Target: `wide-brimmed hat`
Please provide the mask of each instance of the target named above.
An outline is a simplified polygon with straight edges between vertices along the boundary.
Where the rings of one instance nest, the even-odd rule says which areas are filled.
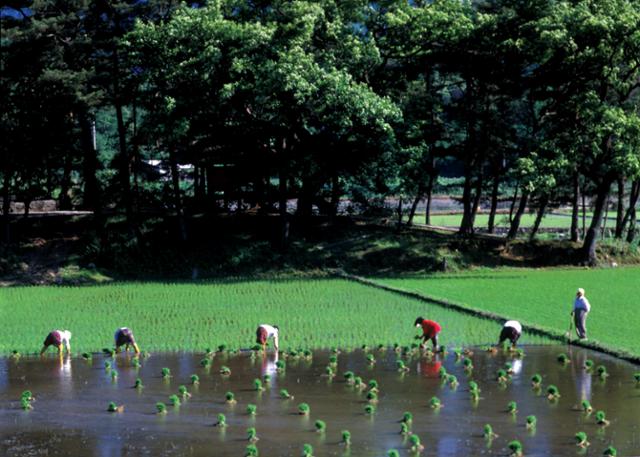
[[[577,291],[578,294],[583,295],[585,294],[585,290],[582,288],[578,288]]]

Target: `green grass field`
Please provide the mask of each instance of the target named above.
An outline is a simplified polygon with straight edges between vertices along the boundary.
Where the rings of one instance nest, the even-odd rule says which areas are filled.
[[[411,325],[417,316],[424,315],[441,322],[444,328],[442,343],[447,345],[486,344],[496,339],[500,329],[499,324],[366,286],[340,279],[318,279],[312,280],[252,281],[172,284],[154,283],[116,283],[108,285],[77,287],[20,287],[0,289],[0,314],[4,325],[0,337],[0,354],[15,349],[25,353],[38,351],[47,333],[53,329],[69,329],[73,334],[71,343],[73,352],[96,351],[113,344],[113,333],[118,326],[128,326],[134,331],[142,350],[165,351],[199,351],[225,343],[231,348],[247,348],[254,344],[256,326],[261,323],[275,323],[281,327],[281,348],[354,348],[366,344],[410,344],[417,330]],[[531,336],[524,339],[530,342],[543,342],[543,338]]]
[[[466,305],[473,308],[489,311],[510,318],[518,319],[525,323],[531,323],[561,332],[567,331],[575,292],[578,287],[583,287],[592,306],[592,310],[587,321],[589,339],[639,355],[640,351],[640,300],[637,295],[640,284],[640,267],[627,267],[615,269],[509,269],[397,279],[376,279],[376,281],[400,288]]]

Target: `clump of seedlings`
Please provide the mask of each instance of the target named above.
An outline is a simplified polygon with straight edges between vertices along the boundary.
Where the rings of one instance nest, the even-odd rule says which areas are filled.
[[[132,366],[135,368],[140,368],[141,366],[141,364],[138,356],[136,356],[132,358]]]
[[[302,456],[303,457],[313,457],[313,448],[310,444],[306,443],[303,445]]]
[[[593,412],[593,408],[589,401],[587,400],[583,400],[581,403],[581,407],[582,409],[585,413],[590,414]]]
[[[597,411],[595,416],[597,425],[605,426],[609,425],[610,422],[606,419],[606,415],[604,411],[600,410],[598,411]]]
[[[371,348],[367,345],[365,344],[361,346],[361,350],[364,352],[368,352],[370,349]]]
[[[498,435],[494,433],[491,425],[486,423],[483,429],[483,435],[485,439],[490,440],[494,439],[494,438],[498,437]]]
[[[608,456],[615,457],[617,456],[617,449],[612,446],[608,446],[603,453],[604,456]]]
[[[504,384],[508,382],[511,378],[507,371],[503,369],[499,369],[496,374],[497,381],[502,384]]]
[[[237,403],[237,400],[235,399],[235,395],[233,392],[229,391],[228,390],[225,394],[225,400],[227,404],[233,404]]]
[[[585,432],[579,431],[581,432],[577,432],[575,436],[576,446],[583,448],[585,448],[591,444],[587,441],[587,435]]]
[[[514,350],[514,356],[519,359],[524,357],[524,351],[522,349],[518,348]]]
[[[547,397],[550,401],[554,401],[561,397],[560,396],[558,388],[554,385],[549,385],[547,389]]]
[[[537,373],[533,375],[531,379],[531,384],[533,389],[541,389],[542,377],[540,374]]]
[[[260,392],[264,391],[265,389],[261,380],[257,378],[253,381],[254,390]]]
[[[186,399],[191,397],[191,395],[188,391],[185,385],[180,385],[178,389],[178,393],[181,398]]]
[[[373,391],[369,391],[366,396],[368,402],[373,404],[378,403],[378,397],[377,393]]]
[[[333,369],[329,364],[325,369],[325,376],[331,379],[335,377],[335,373]]]
[[[342,440],[341,443],[347,447],[351,445],[351,435],[350,431],[346,430],[343,430],[341,433]]]
[[[222,353],[226,352],[226,351],[228,347],[226,344],[220,344],[218,347],[217,352]]]
[[[111,369],[112,365],[110,361],[105,361],[104,364],[105,371],[107,371]]]
[[[278,360],[276,363],[276,370],[278,373],[282,373],[285,371],[286,367],[286,363],[282,360]]]
[[[507,412],[513,414],[517,413],[517,403],[514,401],[510,401],[507,405]]]
[[[438,372],[440,380],[441,379],[446,379],[448,375],[448,373],[445,367],[443,366],[441,366]]]
[[[217,427],[222,427],[222,428],[227,426],[226,417],[223,413],[219,413],[217,416],[218,422],[214,425]]]
[[[367,354],[366,358],[369,365],[374,365],[376,362],[376,360],[373,354]]]
[[[263,379],[263,381],[265,385],[269,385],[271,382],[271,375],[269,374],[264,374]]]
[[[113,401],[109,403],[107,409],[108,412],[118,413],[122,413],[124,410],[124,405],[118,405],[114,402]]]
[[[245,457],[257,457],[259,456],[259,452],[257,446],[254,444],[250,444],[246,446],[245,451]]]
[[[117,380],[119,373],[114,369],[112,369],[110,373],[111,379],[113,381],[117,381]]]
[[[589,371],[592,370],[593,366],[594,366],[594,362],[592,360],[588,359],[587,359],[584,364],[583,366],[585,370]]]
[[[288,393],[287,389],[281,389],[280,392],[280,397],[283,399],[293,399],[294,397]]]
[[[134,388],[138,389],[142,389],[144,387],[142,383],[142,379],[140,378],[136,378],[134,386]]]
[[[570,361],[570,360],[566,354],[562,353],[560,353],[557,357],[557,361],[562,364],[565,365],[571,362]]]
[[[83,352],[81,355],[81,357],[85,360],[89,361],[92,360],[92,355],[91,353]]]
[[[306,403],[303,402],[298,405],[298,414],[303,415],[307,415],[307,417],[310,413],[310,406]]]
[[[398,451],[394,449],[392,449],[387,452],[387,457],[400,457],[400,455]]]
[[[453,350],[456,361],[460,360],[463,356],[463,353],[462,348],[456,348]]]
[[[368,385],[364,383],[361,377],[357,376],[354,379],[354,387],[357,389],[361,390],[366,388],[367,386]]]
[[[436,409],[437,410],[443,407],[444,406],[441,402],[439,398],[435,396],[433,396],[430,400],[429,404],[432,409]]]
[[[33,396],[31,391],[27,390],[22,392],[21,397],[21,407],[24,411],[29,410],[33,409],[32,403],[35,399]]]
[[[169,397],[169,401],[172,406],[177,407],[181,405],[181,403],[180,398],[176,395],[174,394]]]
[[[517,440],[512,440],[508,445],[508,447],[511,452],[510,456],[513,457],[519,457],[523,455],[523,448],[521,442]]]
[[[599,377],[604,380],[605,379],[609,376],[605,366],[601,365],[597,367],[596,371]]]
[[[314,424],[317,433],[324,433],[326,430],[326,424],[324,421],[320,420],[316,420]]]
[[[303,351],[303,355],[305,359],[310,360],[312,359],[313,355],[311,351],[307,349]]]
[[[455,389],[459,384],[456,376],[454,375],[448,375],[447,377],[447,381],[449,385],[452,389]]]
[[[116,356],[116,352],[115,349],[111,348],[103,348],[102,350],[105,355],[107,356],[114,357]]]
[[[473,369],[474,368],[472,360],[469,358],[464,358],[462,362],[464,369],[465,372],[471,372]]]
[[[377,393],[379,392],[379,387],[378,383],[375,379],[371,379],[368,383],[368,387],[369,391]]]
[[[210,368],[210,367],[212,363],[211,359],[207,358],[203,358],[200,362],[200,365],[205,368]]]
[[[254,404],[248,404],[246,410],[247,414],[251,416],[255,416],[257,413],[257,406]]]
[[[257,437],[257,433],[255,428],[253,427],[251,427],[247,429],[247,440],[252,443],[254,443],[258,441],[260,439]]]
[[[200,379],[198,375],[196,374],[192,374],[190,378],[192,385],[197,385],[200,383]]]
[[[333,367],[337,366],[337,362],[338,360],[336,355],[332,355],[330,356],[329,357],[329,365],[333,366]]]
[[[421,443],[421,441],[418,435],[412,434],[409,439],[411,447],[410,446],[410,451],[413,453],[419,453],[423,451],[424,447]]]
[[[640,386],[640,372],[636,372],[635,374],[634,372],[634,379],[636,382],[636,386]]]
[[[408,412],[404,412],[403,416],[400,422],[405,424],[409,426],[411,426],[413,420],[413,416],[412,413],[407,411]]]
[[[228,367],[224,365],[220,367],[219,372],[221,375],[225,376],[229,376],[231,373],[231,369]]]
[[[19,359],[21,357],[21,353],[20,352],[16,350],[12,350],[11,353],[10,358],[13,359]]]
[[[529,430],[535,430],[537,423],[537,419],[535,415],[530,415],[526,417],[526,428]]]
[[[364,409],[365,410],[365,414],[370,415],[371,415],[375,414],[376,410],[376,407],[372,404],[367,404]]]
[[[348,371],[344,373],[344,378],[347,384],[352,385],[354,384],[354,380],[355,376],[353,372],[352,371]]]
[[[167,408],[165,403],[161,402],[157,402],[155,406],[156,406],[157,414],[163,415],[167,413]]]
[[[400,430],[400,434],[404,436],[409,435],[411,434],[410,427],[407,423],[403,422],[400,423],[401,428]]]
[[[513,374],[514,372],[513,368],[513,364],[510,362],[506,362],[504,367],[505,371],[507,371],[508,374]]]
[[[405,364],[403,360],[399,359],[396,362],[397,370],[398,372],[405,373],[411,370],[408,368]]]
[[[167,379],[171,377],[171,371],[169,368],[165,367],[166,368],[162,368],[161,372],[162,378]]]

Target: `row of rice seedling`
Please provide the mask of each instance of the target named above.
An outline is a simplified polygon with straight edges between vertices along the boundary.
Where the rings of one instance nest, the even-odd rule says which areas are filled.
[[[12,349],[24,353],[33,353],[39,350],[45,336],[52,328],[69,329],[73,334],[72,347],[88,355],[112,344],[114,329],[126,325],[133,330],[142,349],[157,351],[191,351],[223,344],[232,349],[252,347],[255,340],[255,328],[262,323],[276,323],[281,329],[281,349],[342,347],[357,348],[364,344],[372,347],[410,340],[416,334],[412,324],[417,315],[426,316],[443,324],[441,339],[444,344],[486,344],[495,340],[498,330],[495,323],[465,315],[437,306],[340,279],[317,279],[312,280],[246,281],[181,284],[138,283],[83,287],[19,287],[0,290],[0,312],[4,317],[5,329],[0,336],[0,353],[8,354]],[[522,342],[542,343],[544,338],[524,335]]]

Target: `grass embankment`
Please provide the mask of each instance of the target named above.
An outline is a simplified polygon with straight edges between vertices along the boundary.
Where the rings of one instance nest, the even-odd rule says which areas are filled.
[[[577,287],[584,287],[592,308],[587,323],[590,342],[599,343],[640,357],[640,334],[636,331],[640,326],[638,287],[640,283],[640,268],[633,267],[614,269],[544,269],[540,270],[524,269],[502,269],[490,271],[476,271],[457,274],[436,274],[431,276],[396,278],[376,278],[375,281],[428,296],[461,304],[470,308],[479,309],[548,329],[552,332],[562,334],[568,330],[573,300]]]
[[[0,335],[0,353],[5,354],[14,349],[24,352],[37,352],[50,329],[69,329],[73,334],[71,343],[74,353],[96,351],[113,344],[113,333],[117,327],[128,326],[133,330],[142,349],[154,351],[201,351],[205,348],[226,344],[231,348],[247,348],[254,344],[256,326],[261,323],[273,323],[281,327],[281,348],[354,348],[362,345],[393,344],[409,345],[417,331],[412,325],[417,315],[427,316],[443,324],[442,343],[448,345],[486,344],[497,339],[500,328],[495,322],[462,314],[417,300],[340,279],[317,279],[313,280],[252,281],[172,284],[152,283],[117,283],[99,286],[73,287],[20,287],[0,289],[0,312],[4,328]],[[523,342],[544,343],[543,338],[525,335]]]

